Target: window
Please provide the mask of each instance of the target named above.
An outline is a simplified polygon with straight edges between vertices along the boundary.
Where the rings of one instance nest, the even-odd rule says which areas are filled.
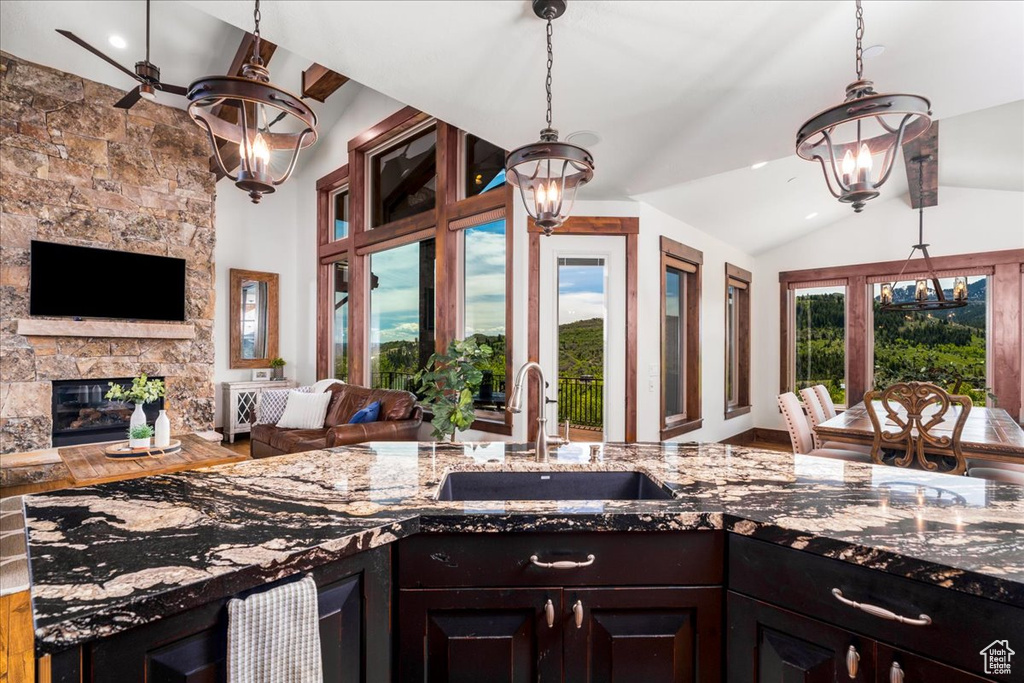
[[[836,405],[846,405],[846,284],[821,286],[802,286],[796,283],[791,291],[794,316],[794,342],[793,347],[794,391],[822,383]]]
[[[503,186],[505,182],[505,172],[504,168],[505,156],[504,150],[474,135],[466,133],[463,140],[464,197],[470,197],[488,192]]]
[[[874,317],[873,331],[874,367],[874,388],[881,389],[900,381],[926,381],[943,387],[952,393],[969,395],[976,405],[986,405],[987,393],[988,285],[989,278],[984,275],[967,276],[968,303],[965,307],[930,313],[883,312],[879,309],[880,283],[872,286]],[[914,294],[914,281],[894,289],[894,301],[911,301]],[[948,299],[952,297],[953,277],[939,279]]]
[[[666,439],[698,428],[702,425],[701,411],[700,370],[700,269],[703,259],[703,253],[662,236],[662,290],[661,294],[662,360],[662,423],[661,438]]]
[[[726,419],[747,413],[750,409],[750,290],[751,275],[748,271],[726,263],[726,304],[725,413]]]
[[[334,292],[333,333],[333,358],[332,362],[334,377],[343,381],[348,381],[348,343],[349,279],[348,260],[343,260],[331,264],[332,271]]]
[[[435,349],[434,309],[435,267],[435,240],[431,238],[371,254],[370,259],[370,302],[369,311],[371,388],[414,390],[413,376],[424,366]]]
[[[499,411],[504,410],[507,365],[506,312],[506,226],[504,218],[463,229],[462,338],[473,338],[491,347],[494,353],[484,370],[484,379],[474,402],[478,409]]]
[[[332,211],[333,240],[340,240],[349,236],[349,207],[350,205],[348,188],[345,188],[332,195],[331,201]]]
[[[436,190],[437,170],[436,159],[437,133],[435,125],[402,140],[371,157],[370,168],[371,202],[372,211],[371,224],[373,228],[428,211],[433,211],[436,205]]]

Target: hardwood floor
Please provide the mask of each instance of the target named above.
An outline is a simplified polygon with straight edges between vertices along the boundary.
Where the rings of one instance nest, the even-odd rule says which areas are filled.
[[[30,592],[26,590],[6,595],[0,597],[0,683],[29,683],[35,680],[34,661],[34,642]]]
[[[248,436],[236,435],[234,443],[230,443],[226,441],[222,441],[220,445],[239,454],[247,456],[251,456],[251,444]]]

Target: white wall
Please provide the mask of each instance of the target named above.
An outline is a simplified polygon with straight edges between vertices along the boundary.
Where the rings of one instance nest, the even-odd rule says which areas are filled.
[[[783,429],[783,423],[775,402],[779,386],[780,323],[778,277],[781,271],[906,259],[917,239],[918,221],[905,196],[870,204],[860,214],[854,214],[805,236],[759,255],[755,262],[753,296],[755,321],[752,339],[754,374],[754,424],[759,427]],[[925,240],[932,245],[930,253],[935,256],[1024,248],[1024,192],[944,187],[939,188],[939,205],[925,209]]]

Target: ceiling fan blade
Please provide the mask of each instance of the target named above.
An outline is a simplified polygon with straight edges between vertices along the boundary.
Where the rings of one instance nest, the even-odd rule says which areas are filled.
[[[163,83],[157,83],[154,87],[165,92],[184,96],[188,93],[187,88],[175,85]]]
[[[111,58],[87,43],[69,31],[57,29],[58,33],[71,40],[94,54],[120,70],[135,80],[140,80],[138,76],[133,72],[115,61]]]
[[[131,90],[120,100],[113,106],[124,109],[130,109],[141,97],[141,92],[140,90],[141,86],[137,86]]]

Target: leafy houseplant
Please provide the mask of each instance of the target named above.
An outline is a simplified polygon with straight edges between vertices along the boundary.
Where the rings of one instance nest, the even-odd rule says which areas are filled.
[[[166,389],[163,381],[158,379],[149,379],[145,373],[133,379],[130,388],[126,389],[119,384],[108,382],[109,390],[105,395],[105,399],[134,403],[135,409],[131,417],[130,424],[131,428],[146,424],[146,418],[143,408],[144,404],[153,402],[166,395]]]
[[[284,369],[286,362],[282,357],[276,357],[271,360],[269,364],[272,370],[272,378],[276,380],[284,379]]]
[[[469,429],[475,418],[474,395],[481,385],[483,374],[479,366],[492,356],[493,351],[489,345],[478,343],[473,337],[465,340],[452,340],[445,353],[436,353],[431,356],[425,368],[416,374],[415,378],[425,403],[432,412],[432,436],[439,440],[449,439],[454,441],[456,432]]]
[[[132,426],[128,432],[130,448],[134,449],[139,448],[148,448],[150,445],[150,440],[154,433],[153,428],[146,424]]]

